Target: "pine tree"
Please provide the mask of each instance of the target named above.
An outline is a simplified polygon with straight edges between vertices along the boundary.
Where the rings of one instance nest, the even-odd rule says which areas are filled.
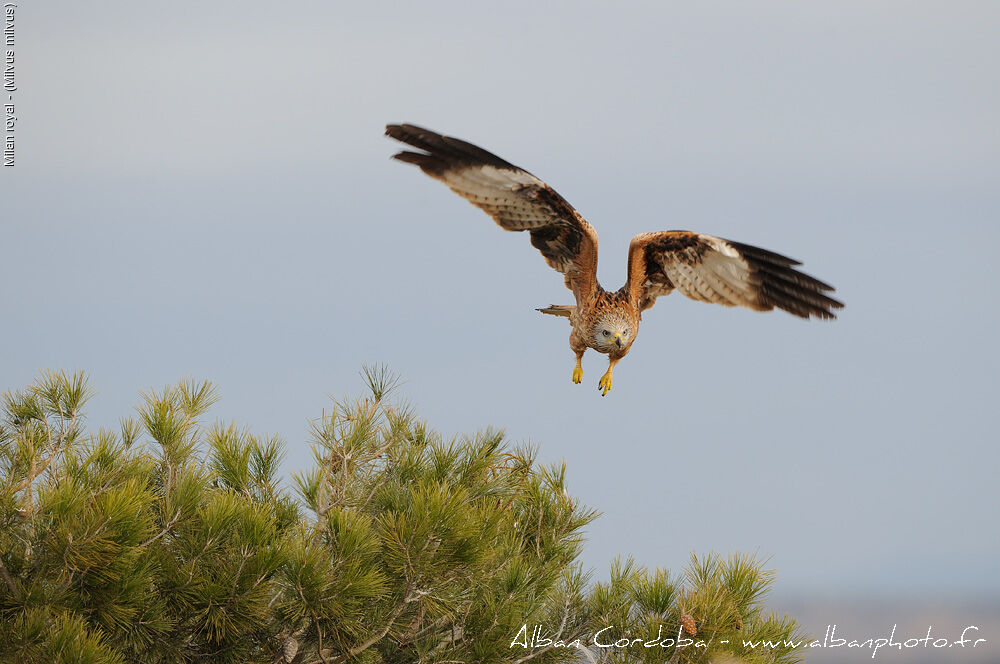
[[[744,649],[743,638],[781,640],[798,637],[794,621],[763,615],[762,599],[772,575],[747,556],[693,558],[683,578],[617,561],[607,583],[592,583],[579,566],[584,527],[598,516],[567,493],[565,465],[539,465],[532,449],[507,445],[502,432],[492,431],[446,440],[431,430],[408,408],[392,400],[394,378],[382,369],[366,370],[367,396],[337,402],[313,424],[314,467],[294,477],[294,493],[282,485],[278,473],[285,446],[278,437],[257,436],[234,425],[202,426],[202,418],[218,397],[211,384],[189,381],[145,395],[136,417],[123,419],[117,431],[85,431],[82,410],[91,393],[83,374],[46,373],[29,387],[6,394],[0,433],[0,661],[113,663],[122,662],[406,663],[413,662],[706,662],[711,661],[794,662],[801,653],[789,647]]]

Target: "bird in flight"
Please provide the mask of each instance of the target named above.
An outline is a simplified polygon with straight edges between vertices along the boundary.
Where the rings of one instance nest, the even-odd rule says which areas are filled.
[[[803,318],[833,319],[843,304],[827,295],[834,288],[795,269],[800,262],[770,251],[734,241],[690,231],[668,231],[638,234],[629,244],[625,285],[615,292],[606,291],[597,281],[598,238],[595,229],[555,190],[530,173],[473,144],[409,124],[389,124],[385,134],[413,148],[394,154],[394,158],[417,166],[487,213],[505,231],[528,231],[532,245],[541,252],[548,265],[564,275],[565,285],[574,293],[575,305],[552,305],[537,311],[570,319],[570,347],[577,357],[571,380],[578,385],[582,380],[582,358],[588,347],[609,356],[609,366],[597,385],[603,396],[611,389],[613,367],[628,353],[636,337],[642,312],[652,307],[657,298],[677,290],[694,300],[766,311],[777,308]]]

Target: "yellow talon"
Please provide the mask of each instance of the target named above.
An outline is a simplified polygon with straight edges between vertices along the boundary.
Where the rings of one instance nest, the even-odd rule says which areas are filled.
[[[573,382],[579,385],[583,378],[583,355],[576,355],[576,367],[573,368]]]
[[[602,396],[605,396],[611,388],[612,382],[612,372],[610,368],[600,379],[598,387],[602,392]]]

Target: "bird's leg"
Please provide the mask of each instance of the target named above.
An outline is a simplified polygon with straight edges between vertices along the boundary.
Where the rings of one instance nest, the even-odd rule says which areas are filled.
[[[573,383],[578,384],[582,382],[583,371],[582,368],[582,362],[583,352],[578,352],[576,355],[576,362],[575,367],[572,374],[572,379]]]
[[[613,368],[619,359],[609,358],[609,366],[605,374],[599,379],[598,389],[602,391],[602,396],[605,396],[611,388],[612,382],[612,376]]]

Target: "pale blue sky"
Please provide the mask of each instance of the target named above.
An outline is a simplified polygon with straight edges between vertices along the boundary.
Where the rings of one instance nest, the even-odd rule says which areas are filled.
[[[542,459],[568,461],[571,492],[605,514],[590,530],[584,562],[602,574],[615,553],[631,553],[644,564],[680,568],[691,551],[756,551],[770,557],[784,592],[1000,593],[997,436],[993,423],[1000,366],[996,252],[1000,206],[999,5],[991,2],[689,3],[412,3],[211,3],[23,3],[17,14],[17,167],[1,170],[0,390],[25,385],[43,368],[85,369],[100,392],[90,406],[92,425],[111,425],[137,403],[139,391],[190,376],[215,380],[225,397],[212,415],[286,438],[289,470],[308,463],[307,424],[336,395],[357,393],[361,363],[385,362],[406,378],[404,393],[434,427],[446,433],[504,426],[513,440],[540,444]],[[411,167],[389,161],[397,146],[381,135],[385,122],[414,122],[475,142],[547,180],[594,224],[601,237],[600,278],[609,288],[621,285],[628,241],[636,232],[689,228],[759,245],[803,260],[805,271],[834,284],[847,307],[834,324],[708,306],[673,295],[646,313],[638,340],[603,400],[595,387],[606,360],[588,353],[583,386],[573,386],[567,324],[534,312],[535,306],[570,302],[570,295],[522,235],[501,233],[487,217]]]

